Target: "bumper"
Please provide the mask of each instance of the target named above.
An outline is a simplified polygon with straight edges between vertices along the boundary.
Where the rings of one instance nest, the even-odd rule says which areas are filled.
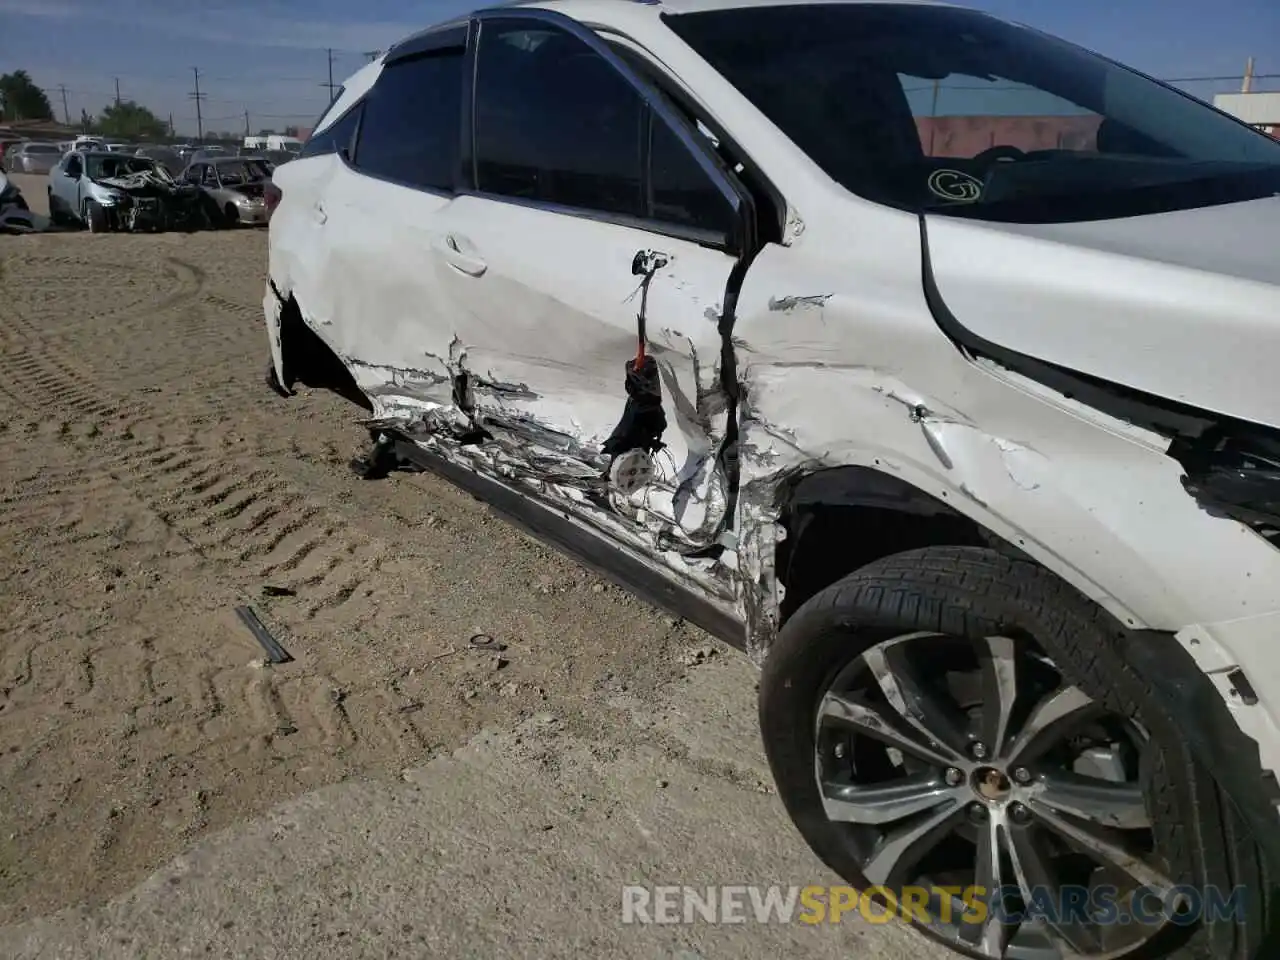
[[[279,382],[285,383],[285,373],[283,361],[281,319],[284,305],[277,293],[272,282],[268,279],[264,293],[263,304],[264,317],[272,362]]]
[[[265,205],[254,206],[236,206],[237,220],[240,224],[252,225],[263,225],[269,222],[270,212]]]

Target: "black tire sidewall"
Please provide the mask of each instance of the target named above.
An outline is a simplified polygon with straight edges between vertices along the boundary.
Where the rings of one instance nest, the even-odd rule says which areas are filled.
[[[85,223],[91,233],[99,233],[106,232],[108,227],[105,208],[91,199],[85,202]]]
[[[764,664],[759,691],[759,721],[764,748],[782,803],[811,849],[827,866],[855,888],[866,890],[870,885],[841,825],[827,819],[815,773],[816,717],[821,698],[840,671],[874,645],[908,633],[926,631],[977,639],[992,635],[1033,637],[1053,657],[1056,639],[1069,632],[1072,644],[1107,643],[1105,630],[1088,609],[1067,598],[1043,571],[992,550],[977,548],[930,548],[890,557],[859,570],[808,599],[783,626]],[[1182,940],[1182,932],[1168,930],[1127,956],[1127,960],[1178,955],[1169,951],[1172,939]],[[922,925],[911,922],[920,932],[960,954],[980,957]],[[1006,589],[975,590],[976,570],[989,585],[1002,584]]]

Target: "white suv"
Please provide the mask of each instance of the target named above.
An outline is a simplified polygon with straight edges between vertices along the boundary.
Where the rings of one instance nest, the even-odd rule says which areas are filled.
[[[283,196],[270,227],[270,279],[264,302],[276,389],[302,382],[340,390],[367,408],[375,446],[361,468],[371,477],[405,461],[438,470],[553,541],[747,651],[761,664],[760,725],[782,799],[814,852],[854,885],[929,896],[916,925],[966,956],[989,958],[1262,956],[1280,844],[1275,770],[1280,769],[1280,429],[1280,143],[1173,89],[1064,42],[969,10],[927,3],[549,0],[482,11],[413,35],[350,77],[298,159],[274,174]]]

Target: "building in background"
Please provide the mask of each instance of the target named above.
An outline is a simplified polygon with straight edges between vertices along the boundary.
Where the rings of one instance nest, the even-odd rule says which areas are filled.
[[[1274,137],[1280,138],[1280,92],[1244,92],[1215,95],[1214,107],[1254,126]]]
[[[1255,61],[1251,56],[1247,61],[1240,94],[1220,94],[1214,97],[1214,107],[1251,125],[1275,138],[1280,139],[1280,92],[1255,92],[1252,87],[1255,76]]]

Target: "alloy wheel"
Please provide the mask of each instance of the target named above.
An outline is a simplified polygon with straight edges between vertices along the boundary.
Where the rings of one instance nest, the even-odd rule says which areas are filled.
[[[1138,723],[1111,713],[1064,679],[1051,661],[1028,641],[995,635],[979,641],[935,633],[911,633],[872,646],[837,674],[817,705],[816,772],[825,810],[870,884],[898,894],[909,886],[930,892],[919,920],[957,947],[993,960],[1101,960],[1125,956],[1166,930],[1179,905],[1176,889],[1159,861],[1139,773],[1149,739]],[[1135,897],[1156,923],[1099,923],[1098,905],[1111,904],[1126,917]],[[980,887],[983,909],[953,891]]]

